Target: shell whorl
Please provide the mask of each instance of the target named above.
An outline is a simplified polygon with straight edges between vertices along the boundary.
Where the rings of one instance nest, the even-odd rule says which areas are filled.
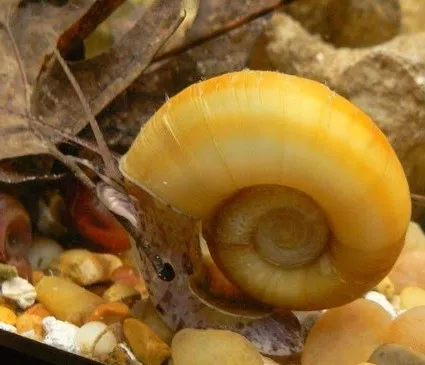
[[[389,271],[401,250],[411,211],[409,189],[402,167],[387,139],[368,116],[348,101],[318,82],[275,72],[259,71],[242,71],[216,77],[190,86],[166,102],[144,126],[129,150],[120,161],[120,169],[126,178],[183,213],[209,222],[221,208],[224,202],[245,188],[260,186],[279,186],[295,189],[312,198],[324,212],[330,233],[326,247],[317,259],[302,267],[285,268],[278,274],[271,270],[275,265],[265,260],[255,261],[250,252],[223,266],[223,252],[212,247],[212,254],[227,277],[250,296],[273,306],[297,309],[326,308],[346,302],[369,289]],[[235,265],[243,268],[236,275],[232,272]],[[245,279],[250,276],[250,284]]]

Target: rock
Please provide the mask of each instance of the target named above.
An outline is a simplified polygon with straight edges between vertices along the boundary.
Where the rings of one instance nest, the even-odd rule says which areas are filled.
[[[105,303],[99,305],[86,320],[90,322],[93,321],[97,321],[105,323],[107,325],[118,322],[122,322],[126,318],[130,317],[130,309],[126,304],[118,302],[111,302]]]
[[[112,353],[114,349],[117,344],[117,339],[113,333],[104,323],[96,321],[87,323],[77,330],[75,336],[75,341],[80,351],[84,354],[91,355],[102,358]]]
[[[154,306],[150,300],[147,301],[138,301],[132,308],[132,313],[134,317],[138,319],[144,323],[150,328],[166,343],[170,346],[174,333],[166,324],[160,316],[157,310]]]
[[[425,306],[419,306],[407,310],[396,317],[392,322],[383,339],[382,343],[390,344],[391,343],[403,345],[411,349],[425,354],[425,338],[423,334],[425,333]]]
[[[283,72],[320,81],[359,107],[369,115],[390,141],[405,170],[412,193],[425,194],[423,179],[425,172],[424,154],[425,136],[424,130],[425,76],[424,60],[425,56],[424,35],[420,33],[399,35],[388,41],[372,46],[358,48],[336,47],[309,33],[298,22],[283,13],[276,13],[271,19],[266,29],[264,47],[273,69]],[[422,215],[423,209],[413,208],[412,218]]]
[[[2,263],[0,263],[0,281],[8,280],[18,276],[18,273],[16,267],[14,267],[14,266]]]
[[[134,364],[138,363],[136,358],[132,352],[127,346],[127,345],[123,343],[119,343],[114,349],[112,355],[111,353],[111,357],[115,363],[120,364],[130,364],[134,363]]]
[[[419,249],[421,250],[406,250],[401,253],[392,269],[388,274],[388,278],[393,282],[396,293],[400,293],[406,286],[415,286],[425,290],[425,250]]]
[[[13,278],[3,282],[1,287],[3,296],[10,299],[14,301],[23,309],[27,308],[34,304],[37,296],[35,288],[26,280],[22,278],[18,277]]]
[[[329,34],[331,42],[338,47],[361,47],[375,45],[389,40],[396,36],[400,31],[401,19],[401,12],[399,0],[330,0],[327,11],[329,15]]]
[[[403,289],[400,294],[400,308],[403,310],[407,310],[414,307],[421,306],[425,306],[425,290],[422,289],[417,287],[409,286]]]
[[[374,302],[380,305],[394,318],[397,315],[395,310],[391,303],[390,303],[384,295],[375,291],[371,291],[367,293],[366,293],[364,297],[366,299]]]
[[[214,365],[218,364],[235,365],[263,365],[263,361],[262,357],[256,349],[255,346],[244,337],[234,332],[224,330],[206,329],[208,330],[198,329],[191,329],[187,328],[177,332],[172,341],[172,359],[174,365]]]
[[[425,2],[416,0],[400,0],[400,3],[402,11],[402,32],[409,33],[415,33],[425,31],[425,25],[423,21],[425,17]]]
[[[24,313],[34,315],[36,315],[42,318],[44,318],[52,315],[51,314],[43,305],[44,304],[38,303],[36,304],[35,304],[26,310]]]
[[[42,322],[42,317],[32,314],[24,313],[17,318],[16,327],[18,333],[21,334],[29,332],[33,332],[34,337],[38,340],[42,340],[44,336],[44,332]]]
[[[17,331],[16,332],[16,327],[12,325],[5,323],[0,322],[0,330],[8,331],[9,332],[16,333]]]
[[[397,344],[386,344],[377,348],[374,352],[370,357],[368,361],[373,364],[378,365],[425,365],[425,355],[415,351],[411,350],[404,346]]]
[[[65,278],[50,276],[46,276],[41,279],[36,288],[38,299],[46,308],[50,312],[58,319],[72,323],[79,326],[83,324],[88,316],[100,305],[105,302],[102,298],[79,286],[70,280]]]
[[[75,337],[78,330],[78,327],[68,322],[58,320],[51,316],[45,317],[42,321],[43,329],[45,333],[44,343],[48,344],[57,348],[67,351],[75,353],[79,353],[79,349],[77,343],[76,345]]]
[[[312,34],[320,34],[323,39],[332,43],[338,46],[361,47],[369,45],[377,44],[392,38],[399,32],[401,20],[401,10],[398,0],[299,0],[294,2],[285,8],[285,12],[298,21]]]
[[[388,277],[385,277],[375,288],[376,291],[384,295],[390,301],[394,298],[395,292],[394,284],[392,282]]]
[[[12,325],[15,325],[17,320],[17,317],[13,310],[5,306],[1,305],[0,306],[0,322]]]
[[[124,335],[132,350],[136,358],[145,365],[161,365],[165,360],[169,358],[171,354],[170,347],[165,343],[154,333],[152,329],[139,320],[133,318],[129,318],[125,320],[124,319],[123,328]]]
[[[358,299],[348,304],[327,310],[316,322],[307,337],[302,355],[302,365],[327,365],[331,364],[348,365],[359,363],[366,360],[373,352],[376,347],[383,343],[383,340],[392,323],[392,319],[389,313],[378,304],[366,299]]]
[[[118,256],[111,254],[95,254],[102,264],[105,275],[109,278],[115,270],[124,265],[122,261]]]
[[[104,292],[102,297],[107,301],[111,302],[120,301],[131,304],[135,300],[141,297],[139,292],[132,286],[126,283],[122,282],[117,282],[112,285]]]
[[[414,222],[410,222],[408,228],[406,235],[405,241],[405,245],[403,249],[404,251],[408,250],[411,251],[418,249],[424,249],[425,251],[425,235],[421,227],[418,223]]]
[[[53,260],[60,256],[65,250],[55,241],[51,239],[44,237],[35,237],[31,246],[28,253],[28,259],[30,263],[33,270],[37,270],[42,271],[46,269],[50,264]]]
[[[64,252],[48,266],[50,268],[58,270],[62,277],[63,276],[68,277],[81,286],[85,286],[94,284],[108,280],[109,276],[105,269],[101,260],[93,253],[87,250],[81,249],[73,249]]]
[[[142,299],[148,299],[149,295],[145,280],[141,277],[133,267],[129,266],[125,266],[123,265],[115,270],[111,275],[110,279],[116,283],[125,283],[131,286],[140,293]]]

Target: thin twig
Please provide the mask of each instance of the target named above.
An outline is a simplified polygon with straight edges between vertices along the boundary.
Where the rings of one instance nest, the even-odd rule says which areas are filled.
[[[418,206],[420,206],[425,207],[425,196],[417,194],[411,193],[411,197],[412,203]]]
[[[92,152],[97,153],[95,154],[100,154],[100,152],[97,146],[89,141],[85,139],[78,137],[77,137],[72,134],[65,132],[58,128],[54,126],[37,119],[32,119],[32,122],[39,125],[41,128],[45,128],[49,129],[55,133],[59,136],[65,138],[67,144],[68,143],[72,143],[79,147],[83,147]]]
[[[72,85],[79,99],[85,113],[88,119],[98,145],[99,151],[105,166],[105,172],[108,176],[117,180],[118,181],[120,180],[121,176],[114,163],[113,157],[108,147],[98,124],[91,110],[90,106],[83,93],[77,81],[72,73],[69,68],[67,64],[56,48],[54,48],[53,52]]]
[[[69,154],[68,158],[76,162],[76,163],[86,167],[96,174],[99,178],[109,186],[111,186],[118,190],[118,191],[122,191],[122,186],[118,184],[113,180],[108,177],[105,173],[102,168],[94,164],[90,161],[86,159],[70,155]]]
[[[69,158],[74,156],[67,156],[60,152],[52,142],[49,146],[50,153],[54,157],[61,162],[71,170],[78,179],[92,191],[96,191],[96,186],[91,180],[75,162]]]
[[[223,27],[201,36],[189,42],[161,54],[153,59],[153,62],[161,61],[181,54],[197,46],[201,45],[205,43],[221,36],[250,22],[254,20],[267,15],[279,9],[284,6],[297,0],[280,0],[274,4],[264,8],[259,9],[252,13],[245,16],[234,21],[230,22]]]

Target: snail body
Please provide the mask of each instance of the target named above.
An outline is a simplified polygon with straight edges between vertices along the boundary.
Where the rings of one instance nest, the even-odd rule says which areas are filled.
[[[163,203],[202,224],[202,229],[212,260],[227,280],[249,298],[271,308],[306,310],[329,308],[347,303],[370,289],[389,272],[402,248],[411,212],[409,188],[401,164],[385,136],[367,115],[348,101],[318,82],[275,72],[246,70],[223,75],[192,85],[168,100],[144,126],[129,150],[120,160],[120,169],[127,180]],[[206,272],[205,265],[194,262],[195,273]]]

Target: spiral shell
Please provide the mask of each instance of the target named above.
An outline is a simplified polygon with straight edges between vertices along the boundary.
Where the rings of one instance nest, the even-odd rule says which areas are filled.
[[[192,85],[166,102],[144,126],[129,150],[120,161],[120,169],[127,179],[160,200],[186,215],[202,221],[205,236],[213,259],[226,278],[250,298],[274,307],[306,310],[330,307],[347,303],[371,288],[387,274],[395,262],[403,245],[411,211],[409,188],[401,164],[386,138],[369,117],[358,108],[320,83],[310,80],[275,72],[246,70],[223,75]]]

